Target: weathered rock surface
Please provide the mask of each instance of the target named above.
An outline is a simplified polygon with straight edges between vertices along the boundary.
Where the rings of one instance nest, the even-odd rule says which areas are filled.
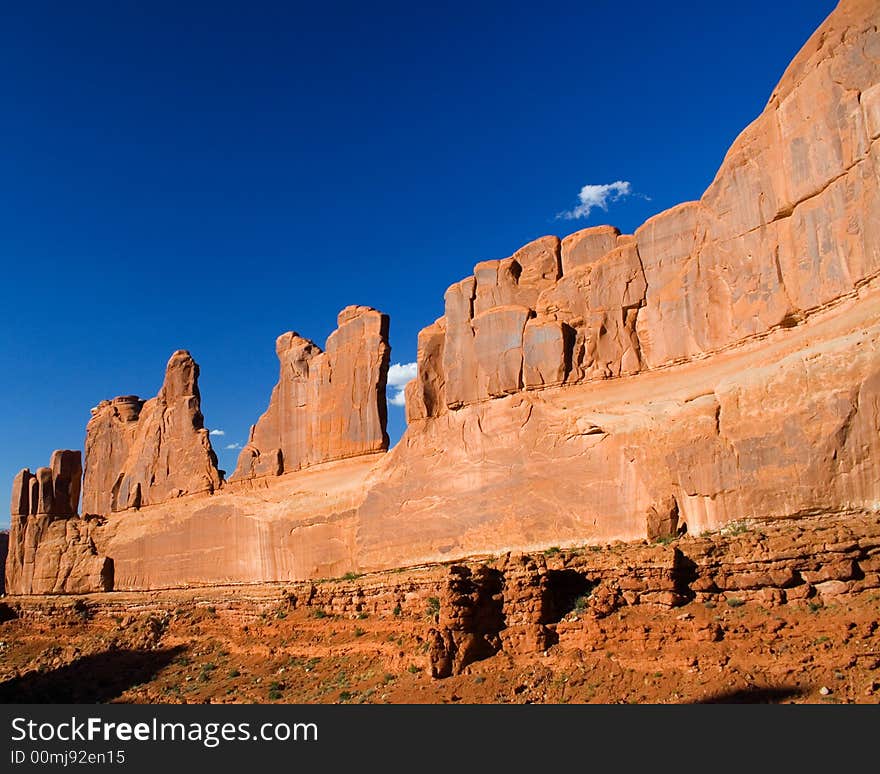
[[[419,350],[419,382],[409,392],[413,405],[410,417],[438,416],[449,409],[527,389],[628,375],[711,354],[781,327],[793,326],[807,315],[850,294],[880,272],[880,143],[880,66],[876,4],[870,0],[843,2],[795,59],[760,116],[736,140],[704,197],[654,216],[629,237],[608,226],[588,228],[562,240],[545,236],[505,260],[478,263],[473,275],[447,290],[445,320],[430,329],[435,340],[443,329],[445,341]],[[439,382],[445,384],[445,401],[423,394]]]
[[[58,450],[53,453],[49,467],[39,468],[34,475],[26,468],[16,476],[13,486],[8,554],[6,558],[5,588],[11,594],[71,593],[110,590],[113,584],[113,561],[98,554],[90,535],[92,525],[77,516],[82,472],[80,451]]]
[[[337,328],[327,340],[326,351],[294,332],[285,333],[276,340],[276,350],[280,363],[279,381],[272,393],[269,408],[252,428],[248,443],[242,451],[232,480],[281,475],[324,462],[387,450],[385,390],[390,354],[388,342],[388,317],[369,307],[348,306],[339,313]]]
[[[163,384],[156,398],[142,402],[137,396],[124,396],[100,403],[95,409],[86,430],[84,479],[83,484],[83,513],[102,515],[164,502],[187,494],[212,492],[220,486],[221,477],[200,408],[200,395],[198,385],[199,367],[188,352],[181,350],[173,354],[167,365]]]
[[[105,524],[89,528],[96,552],[114,559],[116,588],[156,588],[186,584],[306,579],[515,551],[649,537],[653,541],[703,533],[737,520],[876,514],[880,500],[880,157],[880,42],[875,1],[846,0],[795,58],[761,116],[738,137],[704,197],[657,215],[629,236],[607,226],[536,240],[504,260],[486,261],[445,293],[445,314],[418,336],[418,376],[406,387],[408,428],[400,443],[385,456],[384,412],[387,322],[378,312],[360,307],[345,309],[325,351],[292,333],[277,342],[282,373],[266,414],[257,423],[234,478],[243,480],[208,497],[176,498],[175,494],[215,491],[207,451],[191,418],[188,432],[172,434],[186,464],[152,468],[156,446],[138,440],[160,409],[129,400],[101,406],[88,431],[84,509],[108,515]],[[470,573],[449,593],[462,603],[460,614],[439,620],[430,646],[440,671],[461,669],[472,649],[497,642],[493,633],[468,627],[483,614],[491,583]],[[532,601],[509,611],[507,639],[538,646],[548,635],[547,574],[530,564],[518,572],[508,597]],[[681,569],[671,553],[648,600],[674,600]],[[20,483],[15,497],[52,508],[45,472]],[[592,590],[599,615],[638,590],[607,582]],[[847,579],[842,565],[824,576],[802,576],[821,593],[834,594]],[[182,417],[193,417],[193,402],[180,399]],[[137,520],[120,510],[140,504]]]

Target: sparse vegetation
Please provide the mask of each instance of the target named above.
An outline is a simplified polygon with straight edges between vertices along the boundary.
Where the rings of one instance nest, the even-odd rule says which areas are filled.
[[[401,617],[402,611],[400,604],[397,604],[394,608],[392,612],[393,616],[397,617]]]
[[[426,612],[429,617],[432,617],[438,614],[440,610],[440,601],[438,597],[433,596],[428,598],[427,603],[427,607]]]
[[[343,580],[350,581],[355,580],[361,577],[361,574],[353,572],[346,572],[342,577]]]
[[[553,556],[560,553],[561,549],[557,546],[552,546],[544,551],[544,555],[548,557]]]
[[[410,664],[408,668],[408,671],[412,674],[416,674],[421,672],[423,668],[420,666],[414,664]]]
[[[745,604],[744,600],[737,598],[731,597],[726,600],[729,607],[733,608],[737,608],[742,606]]]
[[[328,615],[323,608],[315,608],[312,612],[312,617],[318,619],[325,619]]]
[[[365,630],[359,627],[356,627],[354,631],[354,637],[358,638],[364,636],[365,632]]]

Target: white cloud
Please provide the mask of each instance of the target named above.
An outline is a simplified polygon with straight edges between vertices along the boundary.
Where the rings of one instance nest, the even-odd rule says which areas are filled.
[[[212,436],[223,436],[225,435],[225,431],[221,429],[212,429],[209,434]]]
[[[394,395],[388,398],[387,402],[391,405],[398,406],[402,407],[405,406],[405,393],[403,389],[398,389]]]
[[[224,447],[226,450],[239,450],[243,448],[242,444],[236,443],[232,443],[227,445]]]
[[[569,220],[585,218],[589,217],[592,209],[597,208],[607,211],[609,203],[617,201],[633,193],[631,182],[619,180],[608,184],[588,184],[583,186],[578,196],[579,204],[573,209],[558,213],[556,218]]]
[[[389,405],[397,406],[401,407],[405,406],[405,385],[417,376],[417,363],[413,363],[395,364],[391,365],[388,372],[387,381],[388,388],[387,395],[387,401]]]
[[[390,387],[400,388],[404,386],[417,375],[417,362],[402,364],[395,364],[391,365],[388,372],[387,383]]]

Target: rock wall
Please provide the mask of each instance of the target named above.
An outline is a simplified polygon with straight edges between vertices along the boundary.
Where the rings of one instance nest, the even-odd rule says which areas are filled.
[[[475,266],[474,275],[451,286],[445,294],[445,316],[420,333],[418,352],[419,376],[407,389],[407,414],[409,421],[431,418],[479,401],[532,389],[636,373],[643,367],[636,327],[639,311],[645,302],[646,285],[635,241],[611,227],[601,226],[574,233],[561,241],[553,235],[531,242],[506,259],[481,262]]]
[[[113,561],[98,553],[90,536],[92,525],[77,516],[82,472],[80,451],[58,450],[53,453],[49,467],[41,467],[33,474],[25,468],[16,476],[13,486],[8,554],[6,558],[5,587],[9,594],[71,593],[110,589],[113,585]]]
[[[273,390],[268,409],[251,429],[248,443],[242,451],[232,480],[281,475],[324,462],[387,450],[389,441],[386,429],[386,407],[385,392],[390,353],[388,342],[389,317],[369,307],[349,306],[340,312],[336,329],[327,340],[326,351],[294,332],[283,333],[275,342],[280,364],[279,381]]]
[[[83,483],[83,513],[101,515],[161,503],[186,494],[212,492],[220,486],[221,477],[200,408],[200,395],[198,385],[199,367],[187,351],[174,352],[167,365],[163,384],[156,398],[144,401],[135,396],[124,396],[102,402],[94,409],[86,430],[85,453],[85,471]]]
[[[418,376],[406,388],[409,428],[389,454],[370,454],[386,449],[384,391],[388,359],[387,318],[366,306],[344,309],[324,352],[292,332],[277,340],[282,370],[267,411],[254,427],[231,484],[222,487],[198,407],[197,368],[185,352],[173,357],[161,394],[151,402],[125,397],[98,407],[87,434],[83,512],[103,514],[103,522],[66,519],[72,545],[92,541],[96,555],[113,558],[115,589],[141,589],[203,584],[298,580],[461,559],[475,555],[639,538],[663,539],[713,530],[735,520],[876,514],[880,505],[880,184],[880,34],[874,1],[845,0],[796,56],[760,117],[738,137],[704,197],[657,215],[629,236],[607,226],[536,240],[504,260],[483,262],[446,292],[445,315],[418,335]],[[530,565],[517,571],[525,607],[502,608],[506,634],[493,629],[498,599],[492,575],[462,573],[454,583],[463,608],[440,626],[433,646],[453,671],[474,652],[503,646],[505,638],[538,644],[547,636],[542,569]],[[32,497],[50,502],[37,479]]]
[[[880,272],[880,64],[876,4],[871,0],[843,2],[793,61],[760,117],[741,134],[729,151],[711,186],[699,201],[686,203],[651,218],[632,237],[607,226],[587,229],[560,240],[553,236],[536,240],[504,260],[477,263],[473,275],[451,286],[445,294],[445,316],[422,333],[418,348],[419,378],[407,392],[409,421],[425,419],[477,402],[529,389],[630,375],[711,354],[780,327],[795,325],[808,314],[854,292]]]

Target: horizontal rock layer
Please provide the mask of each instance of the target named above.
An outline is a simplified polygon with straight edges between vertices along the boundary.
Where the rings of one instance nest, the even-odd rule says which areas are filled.
[[[406,570],[296,583],[167,592],[96,594],[76,604],[42,598],[20,598],[10,601],[6,612],[37,626],[82,625],[85,610],[94,627],[139,639],[139,647],[155,647],[169,618],[229,613],[257,629],[269,619],[287,617],[293,609],[305,612],[313,619],[327,619],[329,628],[346,629],[342,619],[399,621],[401,626],[423,632],[414,639],[427,647],[418,651],[435,678],[463,671],[472,663],[498,654],[534,654],[558,643],[561,649],[603,650],[613,647],[605,626],[620,626],[643,645],[649,628],[630,624],[630,614],[608,617],[615,612],[647,606],[662,618],[661,608],[681,608],[671,629],[654,633],[668,642],[684,640],[684,648],[718,643],[720,657],[737,642],[743,618],[722,613],[741,607],[807,606],[814,612],[822,605],[850,607],[853,595],[863,595],[857,604],[867,604],[880,587],[880,518],[873,516],[827,516],[759,523],[736,523],[719,532],[653,544],[639,542],[506,554],[447,565],[428,565]],[[768,621],[768,635],[796,621],[797,614],[778,609],[776,615],[750,616]],[[840,635],[857,639],[865,636],[852,625]],[[862,640],[860,657],[877,659]],[[869,621],[868,634],[877,626]]]

